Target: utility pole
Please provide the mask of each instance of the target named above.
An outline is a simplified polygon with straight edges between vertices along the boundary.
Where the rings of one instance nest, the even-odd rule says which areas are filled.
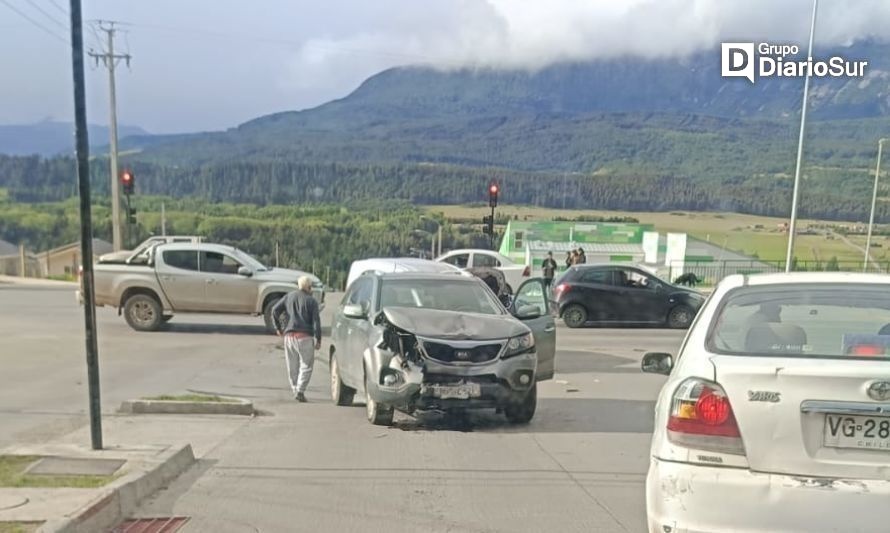
[[[81,233],[82,282],[87,371],[88,379],[90,431],[92,448],[97,451],[103,448],[102,434],[97,332],[94,298],[95,292],[93,268],[92,232],[88,133],[87,129],[81,5],[80,0],[70,0],[70,23],[74,96],[77,172],[78,181]],[[116,176],[112,175],[112,181],[116,183]]]
[[[801,115],[798,149],[792,199],[792,207],[789,228],[789,234],[785,268],[785,272],[791,272],[793,260],[793,251],[796,231],[799,191],[800,186],[803,144],[804,142],[810,78],[810,71],[808,70],[805,77]],[[812,61],[814,35],[817,18],[818,0],[814,0],[813,5],[812,18],[809,38],[808,57]]]
[[[863,272],[867,271],[870,258],[870,252],[873,230],[877,197],[878,193],[882,154],[883,143],[889,139],[881,138],[878,143],[878,151],[873,193],[871,205],[870,216],[867,234],[867,238],[865,248],[865,254],[863,268]]]
[[[162,236],[166,236],[166,226],[165,209],[165,205],[162,201],[161,208],[161,234]]]
[[[114,54],[114,47],[115,21],[99,21],[99,29],[107,33],[107,52],[103,53],[89,52],[90,57],[94,59],[97,65],[101,61],[108,70],[109,76],[110,131],[110,178],[112,210],[113,249],[117,251],[122,249],[122,229],[120,207],[120,194],[118,182],[118,145],[116,106],[115,66],[119,60],[124,60],[129,68],[131,56],[127,54]]]

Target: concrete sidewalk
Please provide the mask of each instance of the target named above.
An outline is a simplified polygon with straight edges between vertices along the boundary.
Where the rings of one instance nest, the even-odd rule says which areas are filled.
[[[39,278],[31,278],[0,275],[0,288],[7,286],[26,288],[65,289],[78,290],[79,284],[75,282],[62,281]]]
[[[103,437],[105,448],[100,451],[91,451],[89,427],[84,427],[51,442],[0,449],[0,454],[64,458],[79,463],[84,459],[115,459],[123,462],[110,483],[100,488],[0,488],[0,522],[42,522],[39,531],[56,532],[95,532],[106,531],[129,516],[143,500],[167,485],[240,428],[251,422],[252,418],[243,416],[105,415],[103,419]]]

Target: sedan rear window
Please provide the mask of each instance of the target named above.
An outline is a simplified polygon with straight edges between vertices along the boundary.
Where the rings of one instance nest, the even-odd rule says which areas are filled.
[[[732,290],[723,301],[712,324],[708,339],[709,351],[726,354],[769,356],[890,358],[890,286],[851,284],[798,284],[748,287]]]

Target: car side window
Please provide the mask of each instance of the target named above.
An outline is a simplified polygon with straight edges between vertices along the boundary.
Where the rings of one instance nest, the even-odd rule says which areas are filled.
[[[184,270],[197,271],[198,269],[198,254],[196,251],[184,250],[168,250],[163,252],[163,259],[165,264],[171,267]]]
[[[645,289],[654,289],[655,285],[652,278],[638,271],[631,269],[622,269],[623,277],[625,281],[625,286],[632,288]]]
[[[590,283],[608,285],[613,284],[612,275],[612,270],[602,269],[589,269],[586,271],[582,272],[580,279],[581,283]]]
[[[527,306],[535,306],[538,310],[539,314],[544,315],[548,314],[548,305],[543,286],[540,282],[533,280],[523,284],[514,299],[514,308],[517,310]]]
[[[370,310],[370,304],[372,288],[372,283],[370,279],[359,279],[354,283],[352,288],[348,297],[347,303],[353,305],[361,305],[366,310]]]
[[[239,269],[242,265],[235,259],[228,255],[216,252],[201,251],[200,270],[203,272],[223,274],[237,274]]]
[[[443,259],[444,262],[451,264],[459,268],[463,269],[468,267],[469,259],[469,254],[457,254],[450,256]]]
[[[500,267],[501,265],[500,261],[495,257],[489,254],[475,253],[473,256],[473,267]]]

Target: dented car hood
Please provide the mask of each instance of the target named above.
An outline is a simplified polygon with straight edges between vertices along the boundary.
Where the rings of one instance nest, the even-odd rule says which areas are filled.
[[[503,339],[529,333],[529,328],[510,315],[489,315],[408,307],[389,306],[383,309],[382,313],[391,325],[421,337],[456,340],[480,340]]]

